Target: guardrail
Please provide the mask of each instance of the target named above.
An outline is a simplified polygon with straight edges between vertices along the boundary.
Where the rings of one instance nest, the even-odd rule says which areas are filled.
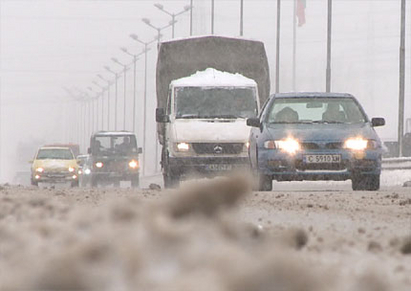
[[[382,161],[382,169],[385,170],[392,170],[411,169],[411,157],[399,157],[395,158],[383,158]]]

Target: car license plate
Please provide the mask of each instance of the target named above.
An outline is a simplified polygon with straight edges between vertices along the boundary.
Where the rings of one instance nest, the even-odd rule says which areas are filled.
[[[232,169],[232,165],[226,164],[208,164],[210,165],[206,165],[206,170],[215,171],[228,171]]]
[[[304,155],[303,160],[303,162],[308,164],[315,163],[340,163],[341,161],[341,155],[331,155],[324,154],[320,155]]]

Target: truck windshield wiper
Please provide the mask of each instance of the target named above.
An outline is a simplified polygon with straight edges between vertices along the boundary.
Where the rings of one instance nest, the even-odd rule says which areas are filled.
[[[209,116],[212,118],[223,118],[236,119],[241,117],[234,115],[233,115],[220,115],[216,116]]]
[[[233,115],[201,115],[189,114],[185,114],[180,116],[179,116],[176,118],[189,119],[194,119],[199,118],[197,119],[216,118],[225,118],[234,119],[241,118],[241,117]]]
[[[320,123],[333,124],[342,124],[346,122],[334,121],[324,121]]]
[[[202,118],[196,114],[184,114],[180,116],[177,116],[177,118],[189,119]]]
[[[268,123],[271,124],[297,124],[302,122],[295,121],[297,122],[293,122],[279,121],[275,121]]]

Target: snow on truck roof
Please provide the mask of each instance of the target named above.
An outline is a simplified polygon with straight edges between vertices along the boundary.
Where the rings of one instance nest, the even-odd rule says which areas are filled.
[[[127,131],[98,131],[93,134],[93,136],[123,136],[128,135],[130,136],[135,135],[134,133]]]
[[[238,73],[234,74],[217,70],[213,68],[208,68],[203,71],[198,71],[194,74],[190,76],[171,81],[171,85],[176,86],[183,86],[200,87],[198,86],[207,87],[222,86],[245,87],[256,87],[257,83],[252,79],[246,77]]]

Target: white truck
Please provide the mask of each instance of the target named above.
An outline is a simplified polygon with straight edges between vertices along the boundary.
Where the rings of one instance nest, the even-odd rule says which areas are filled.
[[[268,63],[264,47],[262,42],[243,39],[214,36],[205,36],[169,41],[160,44],[157,65],[157,105],[156,116],[158,137],[162,147],[161,163],[165,187],[177,186],[181,178],[197,174],[204,176],[214,175],[240,168],[248,168],[248,141],[250,129],[246,124],[246,119],[259,114],[261,104],[269,97],[269,74]]]

